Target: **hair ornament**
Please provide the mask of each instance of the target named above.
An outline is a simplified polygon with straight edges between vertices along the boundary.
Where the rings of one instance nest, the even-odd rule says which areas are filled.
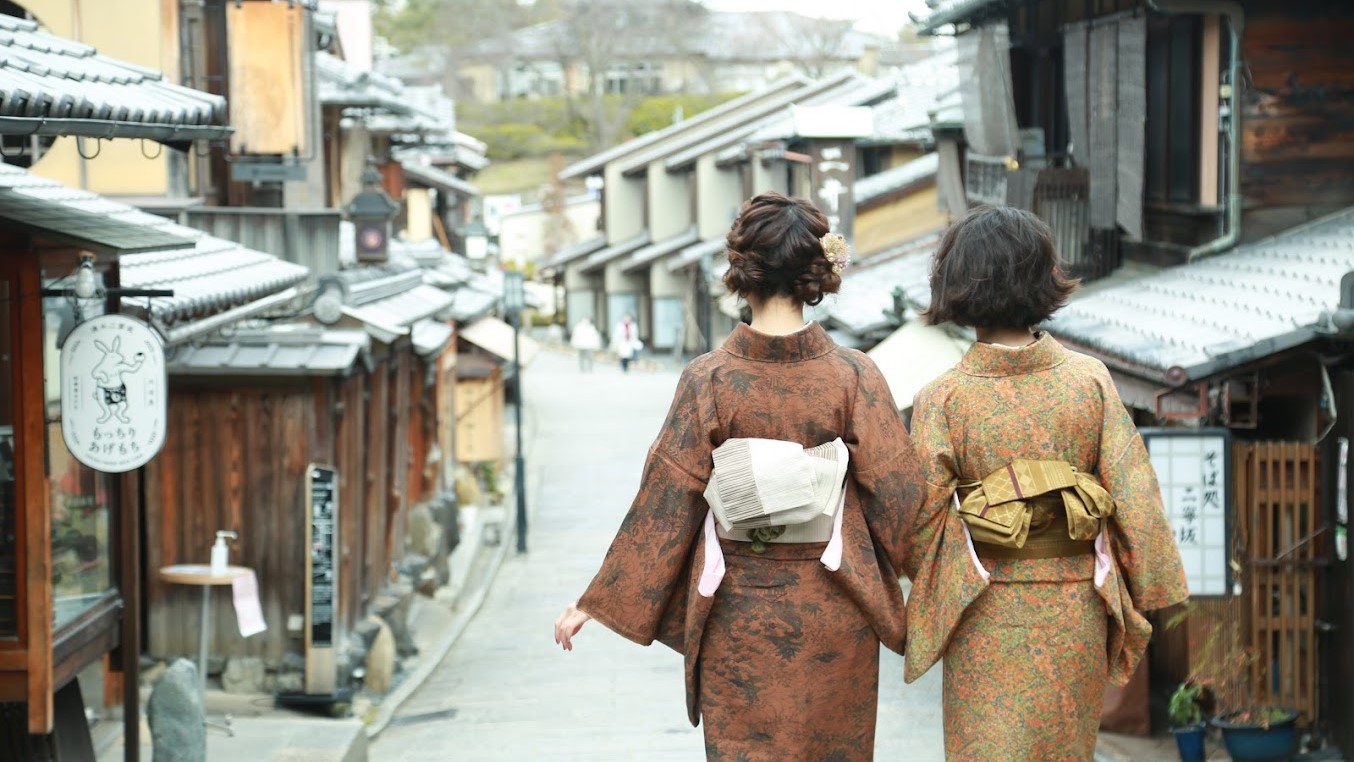
[[[840,275],[850,263],[849,247],[843,236],[835,233],[828,233],[820,239],[825,258],[832,264],[832,270],[835,275]]]

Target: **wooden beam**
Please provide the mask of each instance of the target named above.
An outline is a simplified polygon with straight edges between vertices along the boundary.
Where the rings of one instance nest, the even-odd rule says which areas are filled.
[[[25,519],[23,541],[25,548],[24,578],[26,621],[28,730],[34,734],[47,734],[53,730],[53,674],[52,655],[53,635],[52,588],[50,554],[51,530],[44,466],[45,412],[43,365],[42,303],[39,297],[41,287],[37,257],[25,257],[18,262],[16,303],[19,331],[15,357],[19,382],[15,388],[17,498]]]

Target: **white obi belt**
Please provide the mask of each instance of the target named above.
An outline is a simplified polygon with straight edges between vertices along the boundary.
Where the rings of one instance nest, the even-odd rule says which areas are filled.
[[[713,451],[714,467],[704,495],[710,507],[705,520],[705,559],[697,591],[710,598],[723,578],[725,567],[719,539],[753,542],[756,551],[766,543],[829,543],[820,561],[830,570],[837,571],[841,562],[841,528],[849,450],[840,438],[810,449],[789,441],[754,438],[735,438],[728,440]]]

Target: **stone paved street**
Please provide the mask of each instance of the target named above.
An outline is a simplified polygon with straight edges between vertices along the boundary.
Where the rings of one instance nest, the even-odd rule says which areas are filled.
[[[578,595],[590,579],[636,489],[644,456],[666,412],[678,373],[672,369],[623,373],[600,361],[594,374],[580,374],[571,356],[545,351],[526,372],[529,494],[531,501],[530,551],[524,556],[508,555],[480,612],[431,678],[409,700],[370,751],[377,762],[414,762],[456,760],[694,760],[703,758],[702,734],[685,721],[680,657],[661,645],[642,649],[592,622],[582,630],[572,653],[562,652],[552,641],[551,626],[561,607]],[[925,762],[940,761],[939,670],[903,690],[900,657],[884,653],[877,759]]]

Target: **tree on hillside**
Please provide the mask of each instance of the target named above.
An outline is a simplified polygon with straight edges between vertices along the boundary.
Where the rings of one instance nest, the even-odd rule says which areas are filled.
[[[567,71],[576,71],[584,78],[581,96],[566,88],[566,95],[575,114],[586,122],[594,146],[603,147],[614,143],[630,109],[638,100],[661,90],[663,71],[649,67],[659,66],[664,59],[682,59],[690,54],[698,25],[707,11],[700,3],[689,0],[573,0],[556,5],[564,13],[554,41],[558,63]]]
[[[465,48],[487,39],[501,36],[514,29],[538,21],[536,6],[523,5],[516,0],[375,0],[373,19],[375,32],[404,54],[429,45],[441,46],[453,51]]]
[[[776,40],[789,59],[806,75],[812,78],[820,78],[829,73],[842,58],[844,46],[852,30],[853,22],[846,20],[812,18],[790,14],[761,14],[759,18],[766,29],[770,38]]]

